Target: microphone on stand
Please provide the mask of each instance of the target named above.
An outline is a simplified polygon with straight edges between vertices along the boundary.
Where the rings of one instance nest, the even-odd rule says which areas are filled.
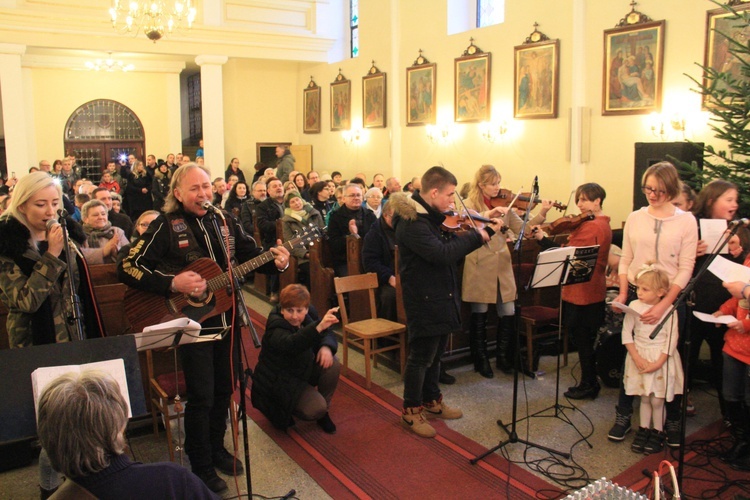
[[[728,223],[728,227],[731,228],[738,227],[738,226],[742,227],[746,227],[750,226],[750,219],[746,218],[741,218],[743,219],[734,220]]]
[[[212,204],[208,201],[203,201],[200,205],[203,209],[207,211],[215,214],[224,219],[224,216],[221,210],[217,207]]]
[[[59,218],[67,217],[69,215],[67,211],[63,208],[57,210],[57,214]]]

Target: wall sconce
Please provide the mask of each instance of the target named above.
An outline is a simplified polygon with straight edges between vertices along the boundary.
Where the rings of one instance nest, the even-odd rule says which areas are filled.
[[[480,126],[481,137],[491,143],[494,143],[502,138],[508,131],[508,123],[504,120],[499,123],[483,122]]]
[[[426,130],[427,135],[431,142],[438,144],[443,144],[449,141],[450,137],[450,130],[447,124],[441,125],[427,125]]]
[[[686,140],[686,133],[688,124],[684,115],[675,112],[669,119],[664,115],[652,113],[649,120],[650,124],[650,130],[653,135],[664,141],[671,139],[677,139]]]
[[[362,129],[351,129],[349,130],[344,130],[342,133],[342,139],[346,145],[350,145],[354,143],[359,143],[362,138]]]

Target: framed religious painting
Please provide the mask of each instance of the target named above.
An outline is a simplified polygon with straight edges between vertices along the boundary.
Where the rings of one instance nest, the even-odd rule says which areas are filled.
[[[339,73],[336,78],[331,84],[330,89],[331,117],[331,131],[348,130],[351,128],[351,82],[344,77],[339,69]]]
[[[646,114],[659,111],[661,105],[665,21],[661,21],[643,22],[631,25],[626,24],[604,31],[603,92],[602,115]],[[634,11],[623,20],[636,19],[632,14],[643,15]]]
[[[435,100],[436,96],[436,64],[430,62],[422,56],[422,50],[412,66],[406,69],[407,107],[406,126],[412,126],[436,124]]]
[[[363,128],[370,128],[386,127],[386,74],[376,68],[373,60],[373,64],[368,72],[368,76],[363,77],[363,86],[362,90],[363,94]]]
[[[733,87],[746,85],[750,82],[750,78],[742,73],[743,64],[741,59],[750,41],[750,27],[740,18],[730,11],[723,8],[707,11],[706,34],[704,61],[703,86],[708,87],[713,84],[718,92],[727,92],[726,96],[713,98],[705,93],[703,95],[703,108],[715,107],[720,103],[715,99],[729,100],[737,90],[733,91]],[[745,5],[736,5],[730,8],[739,13],[750,9],[750,4]],[[734,49],[740,49],[739,53]]]
[[[472,38],[470,46],[464,52],[463,56],[455,59],[454,74],[454,121],[459,122],[489,121],[491,113],[490,98],[490,86],[491,54],[482,52],[474,43]]]
[[[311,80],[308,85],[304,90],[303,121],[303,133],[312,134],[321,132],[321,88],[315,84],[311,76]]]
[[[550,41],[546,36],[535,30],[523,45],[514,47],[514,117],[520,119],[557,118],[558,114],[559,82],[559,40]],[[532,42],[535,38],[544,41]]]

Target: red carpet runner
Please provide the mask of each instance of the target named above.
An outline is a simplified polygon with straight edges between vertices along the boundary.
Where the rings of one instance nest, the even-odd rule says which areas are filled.
[[[338,429],[335,435],[324,434],[314,422],[300,422],[288,432],[279,431],[247,401],[248,415],[331,496],[337,499],[352,498],[404,499],[409,498],[504,498],[519,499],[560,497],[560,490],[532,474],[494,454],[473,466],[468,461],[486,449],[449,428],[441,421],[433,422],[439,434],[435,439],[420,438],[405,431],[399,423],[401,399],[374,384],[371,392],[363,388],[364,378],[350,372],[349,378],[342,377],[331,405],[331,416]],[[259,351],[253,348],[248,338],[244,341],[251,368],[255,365]],[[253,320],[262,331],[266,320],[253,314]]]

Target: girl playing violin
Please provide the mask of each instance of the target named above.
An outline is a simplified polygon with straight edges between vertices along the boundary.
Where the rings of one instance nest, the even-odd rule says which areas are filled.
[[[470,187],[469,196],[465,203],[467,208],[475,210],[483,217],[489,218],[501,216],[505,226],[510,227],[507,235],[495,234],[488,243],[468,255],[465,260],[463,275],[462,300],[471,304],[470,330],[470,349],[475,371],[484,377],[491,379],[494,375],[488,358],[486,328],[489,304],[495,304],[498,316],[496,366],[505,373],[510,373],[513,367],[511,342],[514,332],[514,301],[516,297],[516,289],[511,260],[511,255],[507,246],[506,238],[513,238],[520,230],[523,221],[513,211],[503,207],[491,208],[491,199],[496,196],[500,190],[500,175],[493,165],[483,165],[476,173]],[[553,203],[548,201],[543,201],[540,213],[531,220],[530,224],[542,224]]]
[[[573,399],[596,398],[600,389],[596,376],[594,361],[594,343],[598,329],[604,321],[605,309],[606,283],[605,274],[612,236],[609,217],[603,214],[602,205],[606,195],[605,190],[597,183],[587,183],[578,187],[575,194],[576,203],[582,214],[593,213],[594,219],[581,223],[570,235],[567,245],[576,246],[600,245],[599,252],[591,281],[563,287],[562,291],[563,309],[563,321],[578,348],[581,371],[581,380],[577,386],[570,387],[564,394],[567,398]],[[550,240],[544,232],[538,228],[532,228],[532,234],[545,249],[561,245]]]

